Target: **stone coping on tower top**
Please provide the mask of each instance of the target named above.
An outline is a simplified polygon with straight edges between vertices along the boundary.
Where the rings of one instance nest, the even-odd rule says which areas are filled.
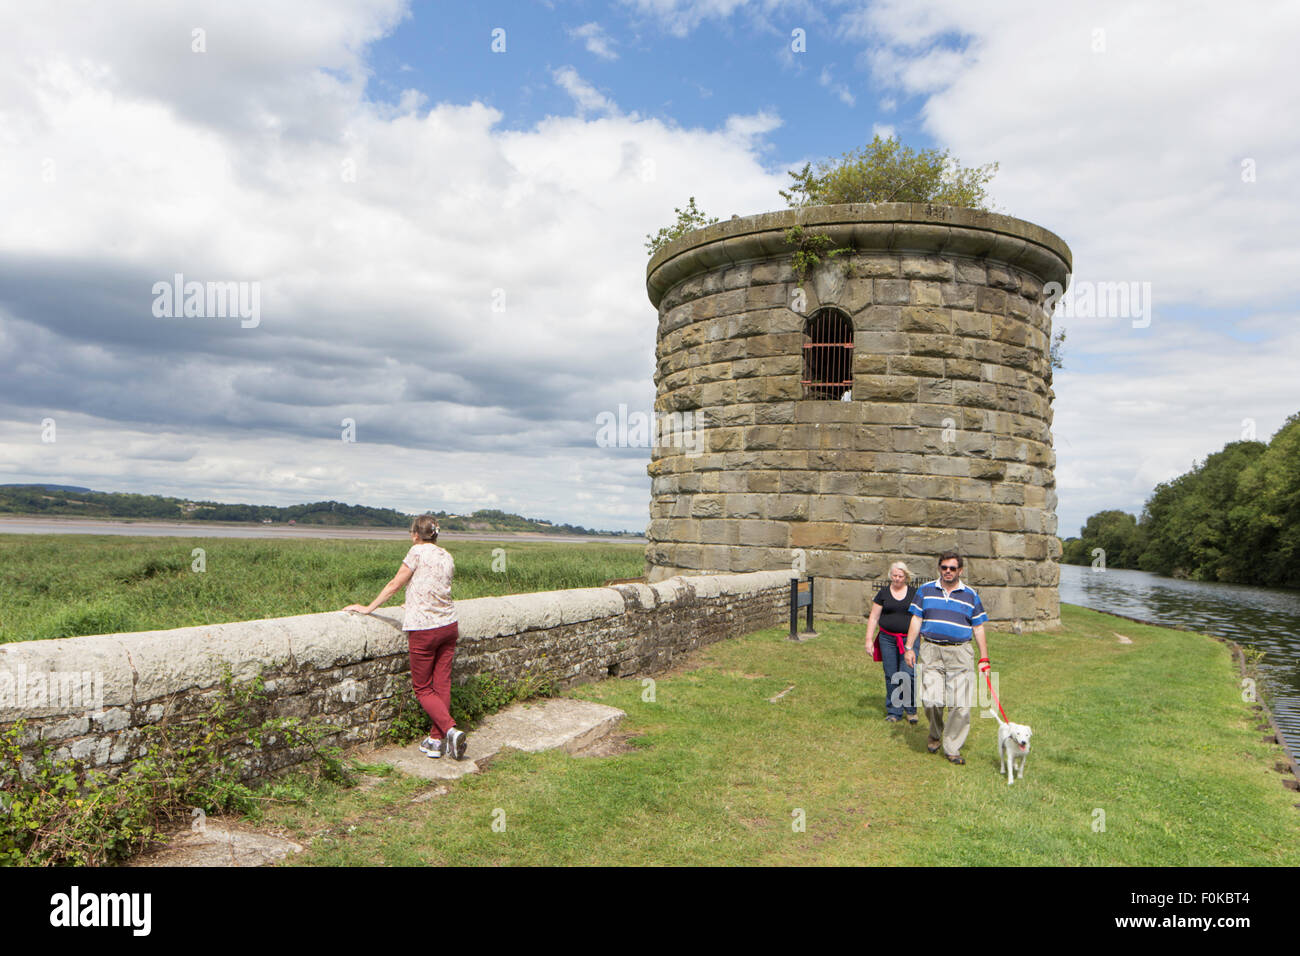
[[[1057,235],[1033,223],[1000,214],[966,208],[924,203],[868,203],[794,208],[732,219],[693,231],[661,248],[647,265],[647,294],[656,308],[669,289],[692,275],[722,267],[792,255],[795,250],[785,239],[786,231],[797,225],[827,234],[837,247],[850,246],[859,252],[915,253],[992,259],[1034,274],[1045,283],[1053,281],[1065,284],[1072,267],[1072,254],[1067,244]]]

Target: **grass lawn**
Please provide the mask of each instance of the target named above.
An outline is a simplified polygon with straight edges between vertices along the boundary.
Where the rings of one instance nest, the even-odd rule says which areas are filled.
[[[430,784],[394,773],[366,793],[313,782],[305,803],[270,805],[263,820],[312,844],[289,865],[696,864],[1276,865],[1300,865],[1300,813],[1272,767],[1280,748],[1261,743],[1225,645],[1201,636],[1135,624],[1065,605],[1060,632],[1019,636],[990,634],[990,649],[1008,716],[1035,729],[1024,779],[1009,787],[997,771],[995,721],[975,717],[963,767],[925,753],[926,719],[915,728],[883,722],[884,678],[862,649],[862,625],[822,624],[819,639],[792,645],[779,628],[712,645],[678,672],[657,678],[651,703],[640,679],[610,680],[575,688],[571,695],[623,708],[634,751],[611,757],[578,759],[557,753],[503,755],[485,772],[452,784],[447,794],[412,803]],[[1116,630],[1134,640],[1120,645]]]
[[[98,535],[0,535],[0,642],[175,628],[336,610],[350,603],[368,604],[397,571],[411,543],[405,531],[394,530],[393,540],[288,540],[145,537]],[[443,542],[456,561],[453,600],[511,593],[598,586],[606,579],[640,576],[644,568],[644,545],[616,543],[487,542],[451,540]],[[195,569],[195,548],[203,549],[201,571]],[[389,604],[402,603],[400,593]]]

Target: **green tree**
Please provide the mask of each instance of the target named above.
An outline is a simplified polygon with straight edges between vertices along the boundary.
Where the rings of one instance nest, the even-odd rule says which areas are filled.
[[[658,251],[672,241],[695,229],[717,223],[720,220],[716,217],[709,217],[696,206],[695,198],[691,196],[685,209],[679,208],[673,209],[677,216],[676,222],[671,226],[662,228],[654,235],[646,234],[646,246],[651,256],[655,255]]]
[[[1267,448],[1257,441],[1240,441],[1229,444],[1184,475],[1158,486],[1144,508],[1142,523],[1147,533],[1147,543],[1138,564],[1144,570],[1201,580],[1249,580],[1256,560],[1234,524],[1240,524],[1240,517],[1232,518],[1233,509],[1241,502],[1240,479]]]
[[[1105,566],[1113,568],[1135,568],[1145,545],[1144,529],[1139,526],[1136,516],[1120,510],[1107,510],[1091,515],[1081,529],[1079,538],[1070,538],[1064,544],[1062,561],[1069,564],[1090,565],[1093,560],[1093,550],[1099,548],[1105,552]]]
[[[1141,569],[1195,580],[1249,583],[1278,587],[1300,587],[1300,413],[1291,416],[1267,445],[1257,441],[1232,442],[1194,466],[1189,472],[1155,487],[1134,530],[1132,517],[1120,511],[1102,511],[1089,518],[1079,537],[1063,541],[1063,563],[1089,564],[1092,548],[1104,547],[1108,566]]]
[[[1075,565],[1085,565],[1090,563],[1087,554],[1084,541],[1076,536],[1062,540],[1062,550],[1061,563]]]
[[[997,162],[971,168],[962,167],[951,158],[947,150],[928,149],[915,151],[893,139],[876,135],[870,144],[858,150],[844,153],[839,161],[820,161],[814,171],[810,162],[798,172],[788,172],[794,181],[790,189],[779,191],[790,207],[881,202],[918,202],[951,205],[983,210],[988,209],[985,187],[997,170]]]
[[[1243,575],[1232,580],[1252,581],[1275,586],[1300,587],[1300,489],[1300,413],[1291,416],[1270,441],[1266,449],[1242,471],[1238,485],[1237,499],[1229,514],[1229,523],[1238,545],[1239,559],[1231,569]]]

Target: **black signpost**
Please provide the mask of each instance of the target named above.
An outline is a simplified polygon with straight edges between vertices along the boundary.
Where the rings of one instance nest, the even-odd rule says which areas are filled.
[[[799,641],[815,637],[817,633],[813,628],[813,603],[815,590],[814,577],[810,575],[806,581],[801,582],[796,578],[791,578],[790,605],[790,632],[788,636],[788,640]],[[802,633],[798,632],[798,609],[807,606],[806,630]]]

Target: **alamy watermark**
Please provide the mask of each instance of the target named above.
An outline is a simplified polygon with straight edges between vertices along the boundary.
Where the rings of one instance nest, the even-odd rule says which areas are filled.
[[[1131,318],[1133,328],[1145,328],[1150,325],[1152,314],[1151,281],[1129,281],[1099,282],[1083,281],[1072,283],[1068,273],[1064,284],[1054,281],[1044,284],[1045,306],[1047,312],[1057,318]]]
[[[133,936],[140,937],[150,935],[152,900],[150,892],[81,892],[79,886],[74,884],[69,891],[53,894],[50,898],[49,926],[57,928],[100,927],[123,927],[131,929]]]
[[[54,671],[29,673],[23,664],[15,670],[0,670],[0,709],[51,708],[66,711],[85,711],[96,716],[104,714],[104,674],[96,671]]]
[[[702,409],[683,412],[629,411],[627,404],[619,404],[617,413],[604,411],[597,414],[595,421],[597,426],[596,443],[598,447],[671,447],[683,449],[687,455],[696,456],[704,452],[706,419],[706,411]]]
[[[994,718],[992,707],[997,706],[1000,684],[998,671],[989,671],[986,679],[976,679],[973,687],[970,681],[960,680],[954,684],[944,683],[941,699],[931,700],[924,699],[924,693],[917,694],[923,699],[919,702],[924,706],[968,707],[977,706],[980,718]],[[890,705],[897,708],[911,709],[913,705],[912,697],[913,681],[903,670],[898,670],[891,679]]]
[[[159,281],[152,285],[153,302],[152,313],[157,318],[240,318],[242,328],[256,328],[260,323],[260,281],[186,281],[183,273],[176,273],[171,282]]]

